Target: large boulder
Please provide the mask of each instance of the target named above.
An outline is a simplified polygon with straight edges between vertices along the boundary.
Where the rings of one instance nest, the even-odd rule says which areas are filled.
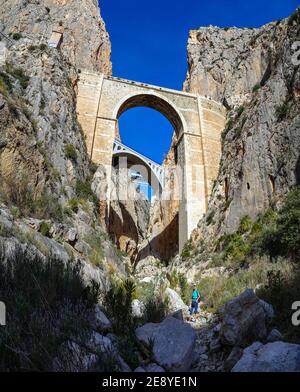
[[[172,312],[176,312],[180,310],[183,310],[188,311],[188,307],[183,301],[178,293],[170,288],[167,288],[165,292],[165,296],[168,298],[169,306],[169,307]]]
[[[221,321],[220,338],[221,342],[226,345],[246,347],[255,341],[265,340],[267,337],[267,327],[274,314],[272,306],[261,300],[257,297],[252,289],[248,289],[237,297],[226,303],[220,312]]]
[[[281,342],[275,342],[264,345],[260,342],[256,342],[244,350],[242,358],[235,365],[232,370],[232,372],[300,372],[300,345]]]
[[[147,348],[149,345],[149,341],[154,340],[153,349],[153,359],[161,366],[168,371],[187,371],[191,365],[193,357],[193,350],[196,338],[195,332],[190,325],[173,317],[167,317],[162,323],[148,323],[143,326],[136,329],[136,336],[139,342]]]
[[[134,372],[165,372],[165,370],[160,366],[154,363],[151,363],[143,367],[139,367],[134,370]]]

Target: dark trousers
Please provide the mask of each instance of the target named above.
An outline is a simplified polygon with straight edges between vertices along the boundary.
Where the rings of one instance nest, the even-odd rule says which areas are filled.
[[[192,315],[194,313],[198,313],[198,302],[194,301],[192,301],[192,305],[190,309],[190,315]]]

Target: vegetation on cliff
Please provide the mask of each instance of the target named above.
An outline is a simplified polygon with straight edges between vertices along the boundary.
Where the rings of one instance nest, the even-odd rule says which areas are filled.
[[[7,323],[9,327],[0,329],[0,370],[5,371],[47,371],[71,369],[74,358],[69,351],[71,341],[84,346],[92,330],[92,326],[89,319],[93,305],[97,303],[99,295],[99,287],[94,281],[87,285],[83,282],[79,267],[69,263],[65,265],[55,257],[48,257],[45,261],[37,253],[33,257],[25,256],[20,250],[13,260],[7,261],[2,249],[0,249],[0,272],[1,276],[0,295],[1,300],[6,304],[7,314]]]
[[[211,311],[218,311],[222,305],[242,292],[249,287],[256,289],[260,297],[264,298],[274,306],[277,315],[276,324],[285,335],[286,339],[300,341],[300,336],[296,327],[291,326],[291,305],[300,295],[300,269],[299,262],[300,224],[300,187],[295,187],[287,195],[281,207],[277,209],[268,209],[254,222],[247,216],[241,219],[239,227],[235,233],[223,236],[216,240],[211,254],[206,253],[198,254],[194,250],[193,257],[197,258],[199,265],[199,272],[196,278],[202,290],[204,306]],[[200,266],[209,257],[210,262],[206,265],[204,272]],[[209,274],[208,271],[215,271],[223,267],[222,272]]]

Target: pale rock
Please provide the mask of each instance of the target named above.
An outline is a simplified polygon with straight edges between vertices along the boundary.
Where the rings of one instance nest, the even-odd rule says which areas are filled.
[[[147,347],[150,339],[154,339],[153,353],[155,361],[161,366],[168,371],[186,371],[190,368],[193,358],[193,351],[196,338],[195,332],[190,325],[172,317],[168,317],[160,323],[149,323],[136,329],[136,337],[140,343]]]
[[[71,244],[75,244],[78,239],[78,233],[76,229],[77,228],[72,228],[68,230],[66,238],[68,243],[69,242]]]
[[[245,347],[254,341],[264,339],[267,337],[267,329],[268,325],[274,312],[271,306],[258,298],[252,289],[248,289],[237,297],[226,303],[220,311],[221,322],[220,337],[222,343],[226,345],[236,345]]]
[[[188,311],[188,307],[182,300],[179,294],[174,290],[170,288],[167,288],[165,292],[165,296],[168,298],[170,310],[173,312],[177,312],[179,310],[183,310],[187,312]]]
[[[165,370],[160,366],[154,363],[151,363],[143,367],[138,367],[138,368],[133,371],[135,372],[165,372]]]
[[[140,318],[144,316],[145,310],[145,306],[143,302],[137,299],[134,299],[132,302],[132,313],[133,317]]]
[[[231,372],[300,372],[300,345],[281,342],[268,343],[265,345],[259,342],[255,342],[249,347],[245,349],[241,358],[233,368]]]

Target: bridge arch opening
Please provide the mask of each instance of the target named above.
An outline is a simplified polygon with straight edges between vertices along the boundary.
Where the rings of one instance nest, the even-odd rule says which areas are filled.
[[[151,92],[153,93],[142,94],[138,94],[126,97],[122,101],[117,108],[115,113],[117,120],[125,112],[129,109],[139,107],[147,107],[153,109],[157,111],[167,118],[172,125],[178,138],[184,130],[184,121],[178,110],[174,106],[173,104],[168,101],[165,97],[161,97],[159,94]]]
[[[116,167],[120,157],[126,157],[130,167],[136,165],[144,165],[147,173],[144,183],[142,178],[139,184],[145,189],[144,193],[157,197],[161,196],[164,184],[162,178],[163,168],[160,169],[156,163],[162,164],[168,153],[172,144],[172,139],[175,130],[175,139],[183,132],[184,128],[183,119],[174,105],[165,98],[154,92],[149,93],[137,94],[124,97],[115,109],[114,116],[116,120],[115,138],[120,140],[127,146],[133,149],[133,154],[129,151],[117,152],[114,145],[113,154],[113,166]],[[168,156],[169,164],[173,165],[177,165],[177,154],[175,145],[171,160]],[[150,189],[145,188],[145,184],[148,184]],[[140,154],[142,155],[142,159],[138,156]]]
[[[136,184],[137,188],[145,194],[150,201],[154,197],[159,198],[162,192],[162,185],[159,174],[156,169],[150,166],[149,161],[144,159],[134,152],[134,151],[118,149],[118,144],[119,143],[115,142],[113,156],[112,161],[112,165],[115,169],[119,170],[123,167],[127,169],[131,174],[131,178]],[[143,186],[146,182],[151,189],[143,188]]]

